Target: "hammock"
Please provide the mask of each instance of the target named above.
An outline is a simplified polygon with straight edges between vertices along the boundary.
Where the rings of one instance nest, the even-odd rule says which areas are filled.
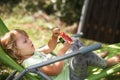
[[[118,64],[109,68],[103,69],[105,70],[101,69],[95,68],[90,69],[91,72],[90,72],[89,76],[84,80],[99,80],[99,79],[107,76],[117,72],[120,71],[120,65]],[[0,60],[7,65],[14,69],[19,71],[20,72],[24,71],[24,68],[18,64],[13,60],[5,53],[1,47],[0,45]],[[5,33],[9,31],[6,26],[0,18],[0,36],[4,35]],[[34,76],[29,74],[26,74],[26,77],[30,80],[37,80],[39,79]],[[110,46],[113,46],[111,45],[104,47],[100,50],[107,50],[111,49]],[[119,43],[117,44],[112,44],[115,45],[116,45],[118,49],[116,53],[119,52],[120,52],[120,44]],[[109,55],[109,57],[111,56],[113,55]],[[94,70],[96,71],[91,71],[93,70]]]

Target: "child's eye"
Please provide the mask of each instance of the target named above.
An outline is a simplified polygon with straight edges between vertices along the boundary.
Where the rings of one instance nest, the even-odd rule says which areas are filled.
[[[25,43],[28,41],[25,39],[24,42]]]

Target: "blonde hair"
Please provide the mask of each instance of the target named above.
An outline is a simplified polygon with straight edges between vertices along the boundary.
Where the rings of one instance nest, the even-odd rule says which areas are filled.
[[[16,45],[16,38],[17,34],[16,36],[15,32],[25,35],[27,37],[28,37],[27,33],[23,30],[17,29],[13,29],[15,30],[12,30],[4,35],[5,36],[2,36],[0,40],[0,44],[3,49],[8,55],[19,63],[21,63],[22,58],[21,57],[19,50]]]

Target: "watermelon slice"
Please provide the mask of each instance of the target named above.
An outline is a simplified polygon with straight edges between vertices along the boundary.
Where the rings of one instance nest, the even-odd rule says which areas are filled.
[[[60,32],[60,38],[61,36],[60,41],[62,37],[63,40],[65,40],[61,42],[65,43],[63,42],[67,41],[71,43],[73,41],[68,35],[63,32]]]

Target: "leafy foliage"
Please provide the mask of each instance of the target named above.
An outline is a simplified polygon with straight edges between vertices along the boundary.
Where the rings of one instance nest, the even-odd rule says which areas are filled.
[[[78,22],[79,20],[79,19],[81,12],[82,7],[84,0],[72,0],[74,1],[66,0],[35,0],[37,1],[31,0],[1,0],[0,3],[0,11],[3,13],[0,13],[0,15],[9,14],[12,12],[16,14],[26,14],[34,12],[41,10],[47,13],[47,14],[54,15],[58,17],[65,22],[69,24],[73,24],[74,22]]]

